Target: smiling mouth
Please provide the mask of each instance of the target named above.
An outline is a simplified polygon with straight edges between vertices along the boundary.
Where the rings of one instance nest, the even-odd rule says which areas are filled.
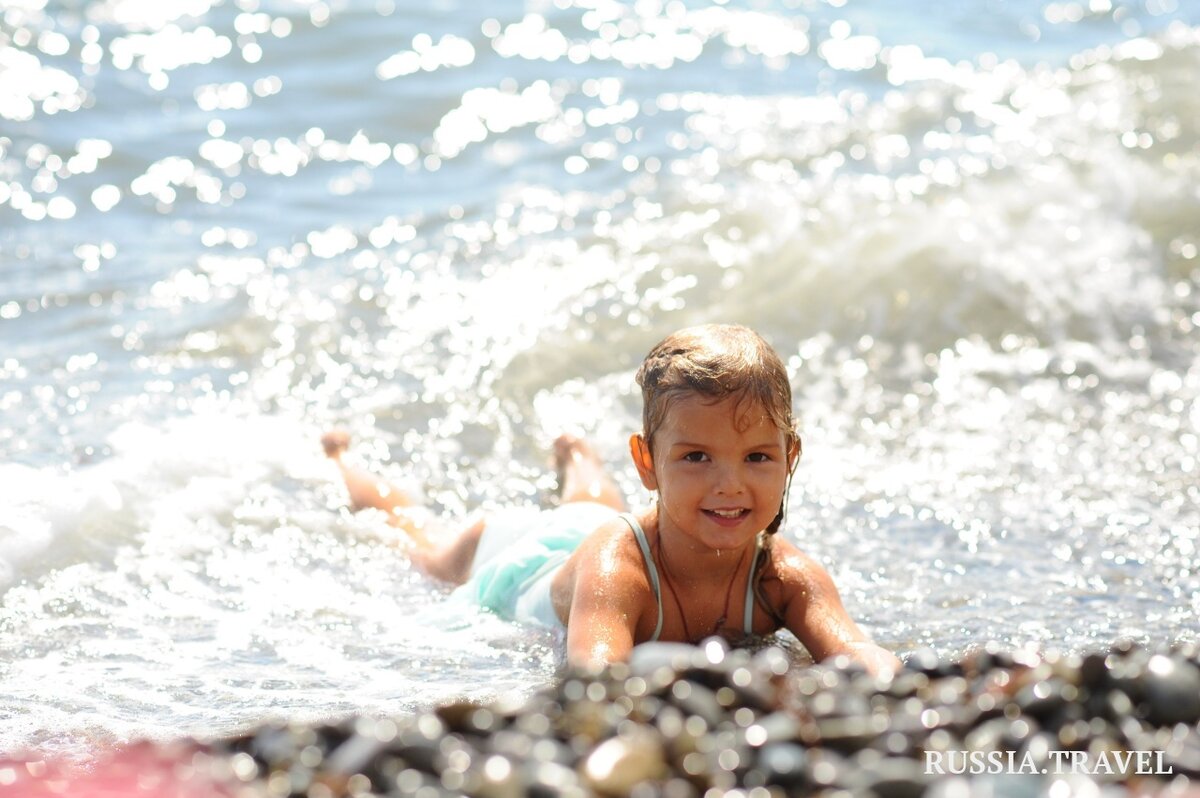
[[[750,510],[745,507],[740,509],[713,509],[703,510],[704,513],[725,520],[735,520],[749,514]]]

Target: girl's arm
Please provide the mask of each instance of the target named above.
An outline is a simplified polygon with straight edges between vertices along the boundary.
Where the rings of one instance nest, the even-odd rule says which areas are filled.
[[[903,665],[895,655],[872,642],[851,619],[843,606],[836,588],[829,574],[814,561],[794,548],[779,558],[781,580],[787,593],[784,617],[787,626],[817,661],[844,654],[872,674],[896,673]]]
[[[596,667],[628,659],[635,642],[635,633],[646,598],[640,594],[649,592],[644,573],[637,564],[632,564],[616,538],[594,534],[575,554],[572,595],[567,626],[566,652],[569,664],[590,667]]]

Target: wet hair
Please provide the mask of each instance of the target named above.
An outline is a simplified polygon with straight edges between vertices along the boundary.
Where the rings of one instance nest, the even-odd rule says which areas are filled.
[[[672,402],[684,396],[699,395],[715,403],[733,397],[735,419],[746,419],[749,412],[760,408],[784,434],[788,454],[794,447],[799,455],[801,444],[792,410],[792,393],[786,369],[779,356],[758,333],[741,325],[711,324],[683,329],[669,336],[654,347],[646,357],[635,377],[643,396],[643,434],[652,454],[655,434],[664,422]],[[786,492],[778,514],[766,530],[770,534],[777,532],[784,518]]]
[[[771,566],[771,536],[777,533],[785,517],[788,490],[802,447],[792,409],[792,394],[786,368],[775,350],[755,331],[740,325],[712,324],[683,329],[669,336],[654,347],[646,357],[635,377],[643,395],[643,434],[652,455],[654,436],[665,421],[672,401],[691,395],[699,395],[715,403],[733,397],[735,401],[734,418],[749,424],[748,412],[763,410],[784,435],[787,454],[795,448],[797,459],[793,462],[778,513],[765,530],[768,536],[759,554],[753,589],[756,597],[778,627],[786,621],[768,599],[763,589],[763,581],[779,579]]]

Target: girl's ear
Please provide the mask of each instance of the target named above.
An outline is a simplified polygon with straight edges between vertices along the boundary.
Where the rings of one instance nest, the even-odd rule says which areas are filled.
[[[798,433],[790,443],[788,449],[788,469],[790,473],[796,468],[802,452],[802,441]]]
[[[648,443],[642,434],[635,434],[630,437],[629,443],[631,456],[643,485],[649,490],[657,490],[657,481],[654,471],[653,462]]]

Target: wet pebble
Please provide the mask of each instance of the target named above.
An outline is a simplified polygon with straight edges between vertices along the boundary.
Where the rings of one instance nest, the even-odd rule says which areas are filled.
[[[1149,720],[1158,725],[1171,725],[1177,723],[1195,724],[1200,718],[1200,670],[1196,665],[1181,658],[1155,655],[1147,662],[1144,691],[1149,707]]]
[[[667,772],[663,747],[656,735],[644,729],[639,729],[625,735],[614,737],[604,741],[589,754],[582,764],[582,774],[586,783],[600,793],[613,796],[628,795],[636,784],[661,779]]]
[[[764,783],[788,787],[799,787],[804,781],[807,762],[807,749],[797,743],[774,743],[763,747],[758,758],[758,768],[764,778]]]

